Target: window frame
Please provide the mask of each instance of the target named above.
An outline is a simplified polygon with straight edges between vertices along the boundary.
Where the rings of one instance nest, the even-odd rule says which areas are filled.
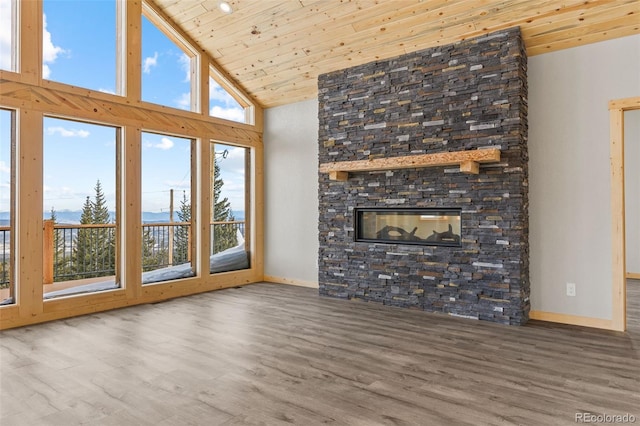
[[[142,137],[145,133],[161,136],[172,137],[188,140],[190,143],[190,192],[191,238],[189,246],[190,261],[193,275],[188,277],[140,284],[144,287],[154,286],[173,283],[180,280],[188,280],[201,277],[203,273],[200,266],[199,245],[201,238],[199,230],[199,211],[200,201],[199,194],[201,189],[199,185],[200,181],[199,174],[200,173],[199,162],[200,142],[198,138],[179,134],[150,129],[141,129],[141,143]],[[142,172],[143,164],[143,157],[141,152],[140,159],[140,174],[141,172],[139,200],[141,200],[138,215],[141,225],[142,231],[142,220],[143,206],[142,208],[143,186]],[[141,268],[137,273],[144,273],[142,251],[140,253]],[[139,247],[143,249],[143,242]],[[142,232],[139,238],[143,238]]]
[[[245,119],[243,123],[251,125],[255,125],[255,113],[256,109],[254,103],[250,101],[248,97],[239,91],[237,87],[233,84],[230,81],[214,64],[209,63],[209,77],[219,84],[223,90],[231,96],[244,110]],[[217,118],[224,119],[219,117],[211,116],[209,111],[207,111],[207,115]],[[212,107],[209,103],[208,110]],[[210,104],[210,101],[209,95],[207,98]]]
[[[16,237],[16,162],[18,129],[17,116],[17,110],[5,107],[0,105],[0,111],[4,111],[10,113],[10,128],[9,132],[10,136],[9,157],[10,164],[9,191],[10,191],[9,202],[9,258],[7,263],[10,271],[8,277],[9,283],[9,299],[13,299],[4,306],[11,305],[17,305],[19,293],[18,291],[15,256]]]
[[[141,19],[144,17],[148,20],[171,41],[176,44],[178,48],[190,58],[190,107],[189,112],[200,113],[202,110],[201,98],[200,94],[202,90],[200,80],[200,68],[201,56],[196,48],[189,43],[186,39],[167,19],[157,8],[146,1],[143,1]],[[141,36],[140,44],[142,47],[142,31]],[[167,105],[158,104],[166,107],[173,108]],[[139,77],[142,81],[142,72]]]
[[[122,210],[123,202],[125,195],[124,181],[122,175],[125,169],[125,139],[124,134],[125,130],[125,126],[112,123],[73,117],[51,113],[43,114],[42,127],[42,166],[44,171],[45,121],[48,118],[66,121],[111,128],[114,132],[115,152],[115,164],[113,165],[115,189],[115,204],[114,209],[115,229],[114,234],[116,239],[114,250],[115,261],[114,266],[114,278],[115,288],[101,291],[84,293],[71,293],[67,295],[47,299],[43,298],[44,302],[63,299],[71,297],[88,297],[92,295],[116,291],[124,290],[126,285],[126,281],[122,279],[125,267],[124,262],[127,260],[122,256],[126,235],[125,231],[126,227],[122,219],[126,216]],[[44,188],[44,174],[43,172],[42,187]],[[44,190],[42,190],[42,197],[44,197]],[[63,281],[66,282],[72,282],[76,280]]]
[[[264,271],[263,234],[263,111],[257,103],[253,107],[253,122],[242,123],[209,116],[209,65],[216,61],[204,51],[198,49],[198,76],[192,80],[200,89],[191,92],[203,110],[199,113],[141,101],[141,25],[143,2],[117,0],[123,19],[117,35],[123,53],[118,70],[121,74],[121,96],[86,89],[42,78],[42,60],[43,26],[42,1],[27,1],[13,0],[17,6],[16,46],[17,72],[0,70],[0,77],[11,84],[12,90],[2,98],[2,108],[15,110],[16,134],[14,209],[14,288],[17,296],[15,304],[0,306],[0,330],[141,304],[161,302],[172,298],[262,281]],[[96,293],[87,293],[43,300],[43,263],[30,260],[42,258],[43,212],[43,121],[45,116],[120,128],[121,171],[119,221],[120,288]],[[140,220],[140,178],[141,132],[143,128],[151,132],[195,139],[198,157],[197,172],[193,178],[198,180],[197,197],[192,198],[194,219],[197,223],[198,242],[194,267],[198,275],[178,284],[178,280],[143,287],[140,278],[141,225]],[[209,238],[205,238],[207,230],[205,225],[210,214],[208,177],[209,139],[249,149],[251,195],[246,196],[252,207],[245,212],[245,220],[250,221],[251,230],[246,247],[250,257],[250,268],[212,275],[208,271]],[[189,36],[176,27],[176,31],[186,40],[195,45]],[[250,99],[240,86],[236,86],[237,92]],[[235,81],[222,71],[229,82]],[[31,93],[27,99],[20,93]]]
[[[72,83],[41,77],[44,82],[81,88],[87,90],[94,91],[109,96],[127,97],[127,30],[126,32],[127,24],[127,12],[126,1],[114,0],[115,6],[115,69],[114,76],[115,94],[106,92],[102,92],[95,88],[86,87],[75,83]],[[44,63],[43,49],[40,49],[40,64],[39,69],[41,74]],[[41,15],[40,24],[41,24],[40,41],[40,46],[42,46],[42,41],[44,30],[44,23]],[[37,0],[42,3],[40,12],[44,16],[44,0]],[[22,1],[15,0],[11,0],[20,3]],[[21,49],[17,46],[16,52]]]

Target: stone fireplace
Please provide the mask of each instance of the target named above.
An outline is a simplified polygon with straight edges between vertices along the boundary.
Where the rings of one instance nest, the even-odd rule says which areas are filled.
[[[321,295],[362,300],[508,324],[523,324],[528,320],[529,296],[527,153],[527,102],[526,55],[519,29],[513,28],[454,44],[428,49],[319,76],[319,283]],[[442,234],[444,244],[408,244],[397,236],[406,233],[427,240],[409,216],[394,219],[387,214],[393,211],[418,212],[424,221],[438,221],[437,212],[459,212],[459,233],[443,219],[430,233]],[[399,238],[362,238],[363,214],[377,211],[383,219],[370,227],[369,231],[379,225],[375,236]],[[491,162],[475,161],[490,151],[499,153]],[[414,163],[413,157],[427,160]]]

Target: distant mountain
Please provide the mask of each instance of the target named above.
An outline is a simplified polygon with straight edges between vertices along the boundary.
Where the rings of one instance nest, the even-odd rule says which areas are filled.
[[[57,222],[61,224],[76,224],[80,223],[81,211],[61,210],[56,212],[57,218]],[[142,212],[142,219],[143,223],[148,223],[169,222],[169,212]],[[9,212],[0,212],[0,226],[9,226],[10,218]],[[244,211],[237,210],[232,212],[234,216],[235,220],[244,220],[245,216]],[[50,212],[43,212],[43,219],[50,219]],[[111,217],[114,217],[115,213],[114,212],[110,212]],[[176,215],[174,215],[174,220],[178,220]]]

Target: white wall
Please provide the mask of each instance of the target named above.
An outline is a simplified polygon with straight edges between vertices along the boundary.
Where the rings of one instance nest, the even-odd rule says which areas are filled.
[[[318,100],[311,100],[265,110],[264,148],[265,168],[265,279],[274,279],[285,282],[317,286],[318,278],[317,259],[318,255]]]
[[[608,101],[640,95],[640,36],[633,36],[532,57],[529,61],[530,244],[532,310],[605,319],[611,319],[611,234]],[[317,134],[317,100],[265,110],[265,192],[266,196],[265,231],[265,275],[317,283]],[[576,283],[576,297],[566,296],[566,282]]]
[[[531,298],[533,310],[604,319],[611,319],[611,282],[612,276],[609,141],[609,124],[608,101],[621,98],[640,96],[640,36],[632,36],[533,57],[529,58],[529,85],[530,224]],[[566,296],[566,282],[576,283],[576,297]]]
[[[626,211],[625,215],[626,235],[626,260],[627,272],[636,274],[640,274],[640,110],[634,110],[624,112],[625,156],[625,207]]]

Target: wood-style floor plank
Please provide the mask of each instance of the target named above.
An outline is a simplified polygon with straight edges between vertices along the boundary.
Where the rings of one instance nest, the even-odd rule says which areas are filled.
[[[640,282],[629,280],[629,332],[621,333],[531,321],[524,327],[506,326],[366,303],[322,298],[313,289],[264,283],[212,292],[168,301],[4,331],[0,335],[0,425],[9,425],[321,425],[506,425],[575,424],[575,413],[634,415],[640,423]]]

